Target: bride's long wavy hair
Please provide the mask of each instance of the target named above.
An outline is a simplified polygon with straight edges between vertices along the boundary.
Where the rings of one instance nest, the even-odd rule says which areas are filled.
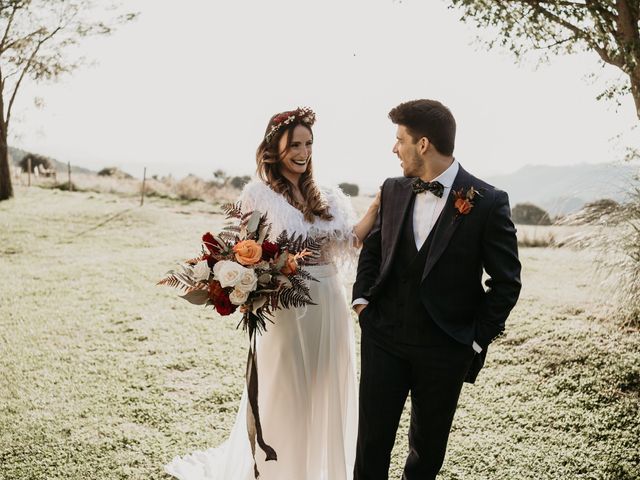
[[[293,194],[293,184],[281,173],[281,156],[288,152],[293,132],[296,126],[301,125],[308,129],[313,137],[313,132],[310,125],[304,122],[301,118],[297,118],[289,123],[281,125],[274,134],[269,135],[276,119],[284,114],[280,113],[272,116],[265,131],[265,136],[258,148],[256,154],[257,171],[258,177],[268,185],[272,190],[283,195],[291,205],[300,210],[304,214],[304,219],[310,223],[314,223],[317,217],[327,221],[334,218],[329,212],[329,207],[323,199],[313,177],[312,158],[309,158],[306,171],[301,175],[299,189],[305,201],[304,205],[297,201]],[[279,152],[279,143],[282,136],[286,136],[286,146],[284,151]]]

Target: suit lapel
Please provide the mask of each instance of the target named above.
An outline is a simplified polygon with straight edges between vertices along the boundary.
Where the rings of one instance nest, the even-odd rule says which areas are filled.
[[[383,275],[392,263],[395,254],[402,230],[403,223],[407,215],[408,210],[411,203],[413,192],[410,185],[410,181],[399,181],[396,187],[398,189],[398,193],[392,197],[397,198],[393,211],[393,227],[390,229],[391,241],[390,253],[388,257],[382,272]]]
[[[422,281],[425,279],[446,248],[453,234],[463,218],[463,215],[459,215],[454,205],[455,201],[453,192],[462,188],[468,188],[469,174],[460,166],[441,215],[436,227],[423,272]]]

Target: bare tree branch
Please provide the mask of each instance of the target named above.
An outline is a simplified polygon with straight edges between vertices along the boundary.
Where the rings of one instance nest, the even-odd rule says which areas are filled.
[[[38,52],[43,44],[45,43],[58,33],[63,27],[57,27],[48,35],[39,40],[36,46],[27,62],[22,71],[14,87],[7,109],[5,123],[7,129],[8,129],[12,108],[20,86],[24,78],[29,71],[34,60]]]
[[[0,54],[4,51],[4,47],[10,31],[15,15],[15,14],[18,9],[19,4],[15,3],[14,2],[13,8],[9,17],[5,31],[2,39],[0,42]]]
[[[29,33],[19,38],[13,40],[4,46],[4,48],[0,50],[0,55],[6,51],[16,47],[16,46],[24,43],[30,41],[34,37],[38,35],[42,35],[45,29],[41,26],[40,28]]]

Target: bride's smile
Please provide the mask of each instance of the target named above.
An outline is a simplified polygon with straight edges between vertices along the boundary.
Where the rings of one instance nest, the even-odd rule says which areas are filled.
[[[297,125],[290,133],[290,135],[283,135],[280,139],[279,143],[281,172],[292,184],[297,185],[301,175],[305,173],[311,160],[313,140],[313,135],[310,129],[303,125]]]

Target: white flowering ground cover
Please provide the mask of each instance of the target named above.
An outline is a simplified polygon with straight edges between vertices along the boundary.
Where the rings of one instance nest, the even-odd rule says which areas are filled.
[[[0,476],[1,480],[168,479],[161,466],[175,455],[220,444],[232,426],[243,384],[246,338],[235,329],[239,316],[219,318],[176,297],[174,290],[153,285],[175,263],[193,256],[202,232],[220,229],[223,220],[216,206],[200,202],[185,204],[152,198],[140,209],[135,200],[111,195],[18,187],[15,200],[0,203]],[[534,248],[522,250],[524,291],[503,336],[490,348],[489,359],[475,386],[464,386],[441,479],[448,480],[530,480],[550,479],[628,480],[640,478],[640,417],[640,335],[635,331],[622,331],[602,314],[588,254],[567,249]],[[394,452],[391,478],[400,478],[405,453],[408,417],[405,411]]]

